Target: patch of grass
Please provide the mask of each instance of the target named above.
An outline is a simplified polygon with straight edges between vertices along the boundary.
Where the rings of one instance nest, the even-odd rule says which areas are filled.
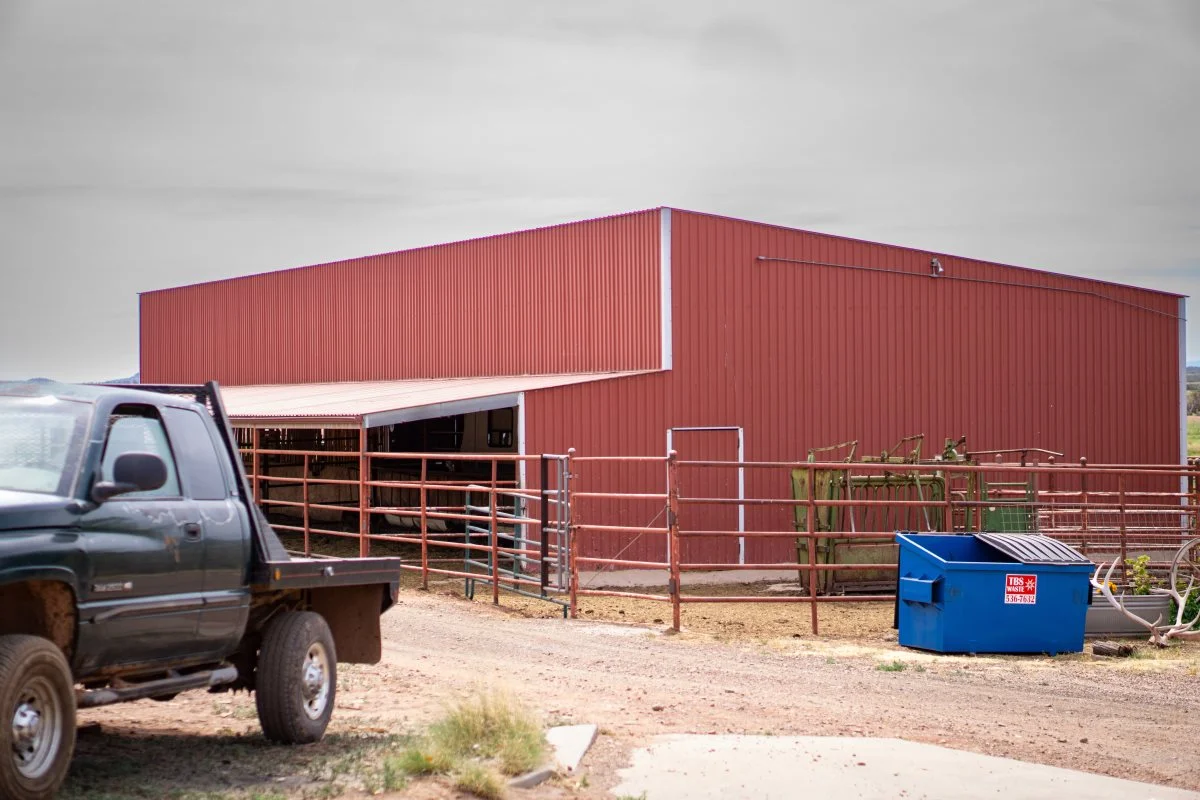
[[[1189,457],[1200,456],[1200,416],[1188,416],[1187,423],[1187,452]]]
[[[445,774],[451,771],[455,764],[455,758],[438,747],[427,742],[406,748],[397,756],[388,758],[385,762],[385,769],[389,766],[399,774],[417,776],[422,775]]]
[[[876,669],[883,672],[901,672],[906,670],[907,666],[905,662],[898,660],[894,660],[889,663],[881,663],[877,664]]]
[[[445,716],[430,726],[427,737],[432,750],[457,759],[476,757],[496,760],[504,774],[517,775],[539,766],[545,753],[546,743],[541,727],[531,714],[505,695],[493,692],[478,694],[453,706]]]
[[[388,781],[399,782],[407,776],[448,775],[456,788],[484,798],[503,797],[505,783],[501,775],[519,775],[543,764],[547,745],[540,725],[533,715],[506,695],[494,692],[477,692],[467,699],[452,705],[444,715],[430,726],[422,738],[384,761],[383,778],[386,789]]]
[[[397,757],[386,757],[382,765],[381,788],[385,791],[392,792],[404,789],[408,785],[407,772]]]
[[[495,771],[477,762],[467,762],[454,773],[454,787],[488,800],[498,800],[504,796],[505,784]]]
[[[647,793],[644,791],[638,795],[619,795],[615,800],[647,800]]]

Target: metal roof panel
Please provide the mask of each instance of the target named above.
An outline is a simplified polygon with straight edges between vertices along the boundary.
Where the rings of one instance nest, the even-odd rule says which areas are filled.
[[[293,424],[305,420],[319,421],[324,425],[337,422],[372,422],[369,418],[406,420],[422,418],[418,409],[429,408],[431,416],[440,416],[446,408],[462,407],[487,398],[512,398],[522,392],[643,374],[639,371],[619,372],[425,379],[359,382],[289,384],[222,387],[222,396],[229,415],[234,422],[252,421],[257,425],[279,420]]]

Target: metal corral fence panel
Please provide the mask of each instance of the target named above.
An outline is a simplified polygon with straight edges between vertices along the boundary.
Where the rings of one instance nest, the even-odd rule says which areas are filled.
[[[496,603],[502,590],[557,602],[566,608],[570,570],[568,544],[571,534],[568,493],[569,455],[526,456],[499,454],[401,453],[264,448],[252,444],[241,449],[255,500],[279,533],[301,537],[296,552],[306,556],[324,555],[312,542],[316,536],[356,543],[360,557],[370,554],[373,542],[407,547],[400,570],[419,573],[426,588],[431,574],[464,579],[472,593],[477,582],[488,586]],[[483,465],[487,477],[463,480],[451,477],[446,464]]]
[[[966,463],[813,463],[707,460],[681,461],[677,455],[631,457],[558,455],[539,456],[270,450],[251,446],[244,450],[255,498],[268,514],[298,511],[300,524],[276,523],[278,529],[303,535],[303,552],[310,554],[313,534],[354,539],[365,556],[375,541],[414,547],[401,568],[419,573],[425,586],[431,573],[489,585],[495,603],[503,590],[554,600],[576,615],[582,597],[613,596],[669,602],[674,628],[680,627],[682,606],[694,603],[808,603],[812,630],[819,632],[818,605],[829,602],[894,601],[895,558],[878,556],[870,548],[891,548],[896,530],[858,527],[853,520],[917,519],[917,530],[969,533],[995,529],[1038,532],[1073,545],[1097,563],[1119,561],[1121,581],[1127,583],[1125,561],[1148,554],[1152,573],[1163,574],[1174,551],[1200,529],[1200,465],[982,465]],[[705,594],[703,581],[684,590],[684,573],[749,570],[794,574],[796,591],[773,594]],[[683,470],[778,475],[785,491],[736,497],[688,493],[680,477]],[[834,476],[831,484],[850,486],[852,477],[906,475],[927,487],[940,483],[944,490],[905,498],[797,491],[794,486],[816,487],[820,475]],[[625,590],[595,587],[581,576],[621,570],[650,570],[661,576],[660,589]],[[752,509],[778,509],[784,524],[707,528],[704,522],[715,517],[688,513],[688,509],[725,508],[724,519]],[[449,461],[486,464],[488,477],[481,481],[431,476],[431,465]],[[784,542],[784,558],[746,559],[756,541]],[[312,464],[319,458],[328,463],[358,463],[359,469],[313,476]],[[719,540],[725,560],[715,560],[687,545],[693,540]],[[268,465],[271,458],[300,459],[303,468],[276,475]],[[640,558],[632,549],[645,539],[657,545],[661,558]],[[336,515],[341,524],[320,523],[322,513]],[[415,474],[403,474],[396,464],[416,465]],[[614,490],[614,475],[633,477]],[[686,486],[724,486],[721,481]],[[585,475],[601,477],[590,485]]]

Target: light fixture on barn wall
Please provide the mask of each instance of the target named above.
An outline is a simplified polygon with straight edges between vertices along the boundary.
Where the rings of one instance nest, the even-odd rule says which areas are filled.
[[[931,259],[930,266],[930,271],[931,277],[939,277],[944,273],[944,269],[938,258],[935,257]]]

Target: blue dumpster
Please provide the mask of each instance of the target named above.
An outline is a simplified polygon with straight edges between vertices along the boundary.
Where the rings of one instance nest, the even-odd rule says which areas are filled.
[[[1087,608],[1091,597],[1090,577],[1093,563],[1072,548],[1048,537],[1031,534],[984,533],[971,535],[897,533],[899,556],[897,595],[897,623],[900,645],[944,653],[1060,653],[1082,651]]]

